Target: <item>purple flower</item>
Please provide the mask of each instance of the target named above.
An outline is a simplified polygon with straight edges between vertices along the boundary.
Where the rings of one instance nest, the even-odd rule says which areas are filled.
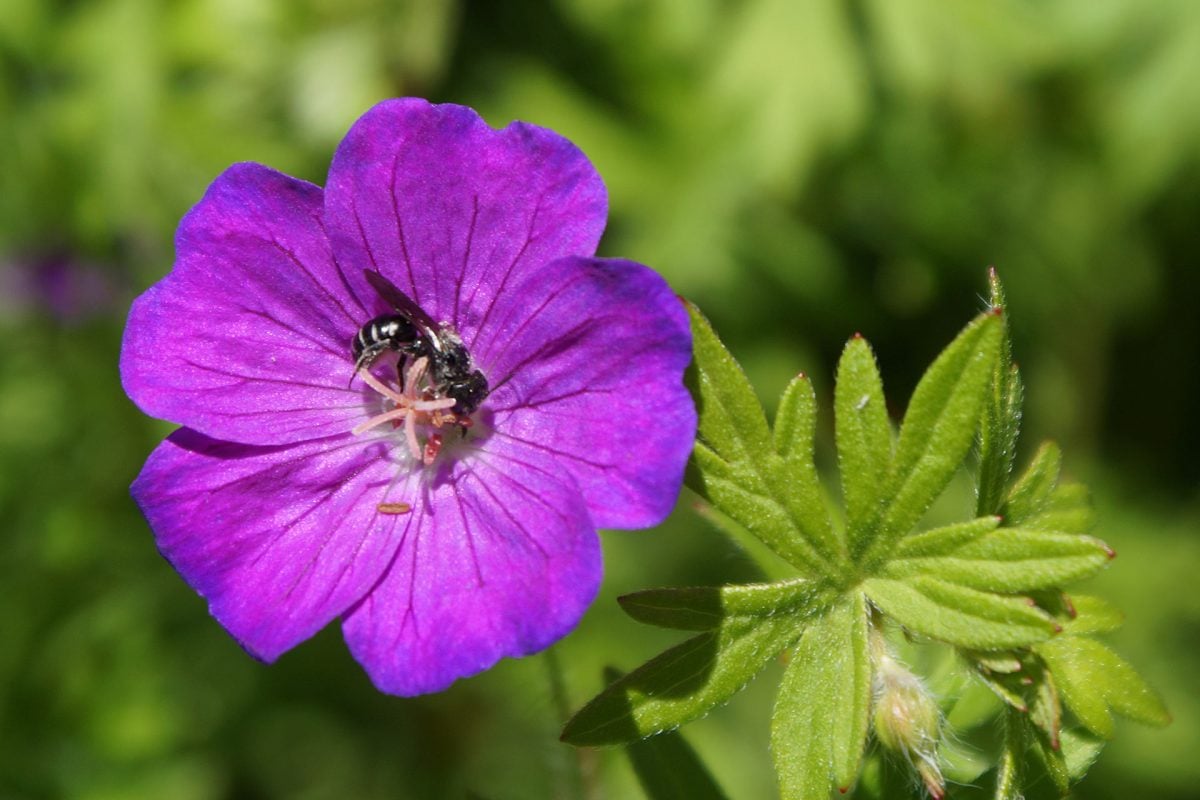
[[[602,571],[596,527],[637,528],[661,522],[674,504],[694,434],[696,413],[680,378],[691,354],[686,312],[664,281],[644,265],[592,257],[606,219],[606,192],[595,169],[575,146],[553,132],[520,122],[493,131],[469,108],[405,99],[378,104],[354,125],[335,155],[324,190],[256,164],[237,164],[221,175],[179,225],[174,270],[134,302],[124,337],[121,366],[124,389],[146,413],[184,425],[155,450],[131,488],[166,558],[208,603],[212,614],[253,656],[269,662],[340,616],[348,646],[382,691],[404,695],[436,691],[499,660],[541,650],[571,631],[596,593]],[[365,277],[364,269],[381,274],[443,327],[431,334],[460,340],[490,389],[474,413],[454,415],[427,350],[385,354],[356,374],[350,343],[367,321],[396,310]]]

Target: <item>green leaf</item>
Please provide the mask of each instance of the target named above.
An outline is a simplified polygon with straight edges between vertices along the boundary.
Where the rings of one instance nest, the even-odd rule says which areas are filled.
[[[1026,598],[1001,595],[956,585],[925,576],[915,576],[903,579],[871,578],[863,582],[863,588],[870,600],[886,614],[912,632],[962,647],[984,649],[998,649],[1023,646],[1048,639],[1056,630],[1054,622]]]
[[[772,722],[772,750],[784,800],[826,800],[833,785],[845,792],[853,785],[863,758],[871,698],[872,671],[868,649],[866,607],[862,594],[855,592],[810,626],[793,652],[778,695]]]
[[[681,588],[667,588],[642,591],[619,597],[618,601],[625,612],[638,621],[657,626],[682,630],[714,630],[727,620],[734,617],[765,617],[783,614],[799,617],[815,614],[828,604],[831,594],[827,587],[804,578],[772,583]]]
[[[1010,490],[1008,497],[999,513],[1003,516],[1007,524],[1015,526],[1023,525],[1043,511],[1049,502],[1050,496],[1058,481],[1061,467],[1061,452],[1056,443],[1046,441],[1038,450],[1026,470]]]
[[[775,422],[774,437],[776,454],[768,459],[764,476],[772,494],[782,500],[802,536],[816,547],[830,564],[846,561],[844,546],[834,531],[823,487],[813,459],[816,410],[815,395],[811,383],[803,373],[790,382],[782,397]]]
[[[876,556],[887,550],[895,540],[909,532],[944,488],[964,460],[976,434],[980,412],[996,361],[1003,330],[1002,320],[996,312],[988,312],[973,320],[938,357],[922,378],[915,390],[900,431],[885,495],[887,505],[878,536],[867,552]]]
[[[1028,715],[1030,722],[1045,736],[1045,740],[1051,748],[1057,750],[1059,746],[1062,723],[1062,708],[1053,675],[1034,659],[1029,659],[1028,677],[1032,682],[1026,693],[1030,698]]]
[[[1073,612],[1073,617],[1065,621],[1063,625],[1065,635],[1082,635],[1111,632],[1119,628],[1124,623],[1124,615],[1120,610],[1098,597],[1086,595],[1073,595],[1069,599]]]
[[[1105,744],[1105,740],[1095,736],[1083,729],[1063,729],[1061,736],[1061,750],[1071,781],[1077,781],[1084,776],[1098,757]]]
[[[1059,747],[1051,742],[1030,724],[1032,720],[1026,723],[1026,732],[1025,737],[1028,744],[1027,751],[1031,753],[1036,763],[1050,780],[1059,796],[1066,796],[1070,787],[1071,777],[1066,761]],[[1034,774],[1027,783],[1032,784],[1038,779]]]
[[[813,457],[814,436],[816,416],[816,405],[815,394],[811,383],[805,374],[801,373],[790,381],[781,398],[775,418],[773,437],[776,452],[785,459],[796,458],[811,461]]]
[[[1053,674],[1065,703],[1085,727],[1102,738],[1112,738],[1114,726],[1110,710],[1149,725],[1166,725],[1171,719],[1161,700],[1129,664],[1100,642],[1084,636],[1065,636],[1038,645],[1033,649],[1042,657]]]
[[[872,692],[873,671],[869,648],[868,615],[865,596],[860,592],[854,592],[841,607],[830,614],[830,625],[837,624],[841,638],[842,655],[834,669],[841,672],[837,688],[841,713],[833,721],[832,751],[834,780],[838,788],[844,792],[853,786],[862,761],[868,730]]]
[[[1095,521],[1089,493],[1085,486],[1075,483],[1061,483],[1054,489],[1042,510],[1028,518],[1020,527],[1086,533],[1094,527]]]
[[[684,737],[677,731],[668,731],[626,745],[625,749],[642,788],[649,800],[725,800],[726,796],[710,772]],[[605,670],[607,683],[611,683],[623,677],[620,672],[611,668]]]
[[[688,303],[694,346],[694,359],[687,378],[697,403],[698,415],[698,436],[723,461],[734,465],[758,458],[771,448],[771,437],[764,411],[745,373],[720,341],[708,321],[693,304]]]
[[[1018,673],[1002,673],[980,670],[978,673],[983,683],[1004,703],[1008,706],[1023,713],[1028,711],[1028,704],[1021,681],[1023,676]]]
[[[1103,568],[1112,557],[1112,551],[1101,541],[1088,536],[1044,531],[1003,528],[976,537],[936,556],[912,558],[902,557],[889,563],[883,573],[886,577],[901,578],[911,575],[926,575],[981,590],[1009,593],[1030,591],[1062,585],[1091,575]]]
[[[724,514],[756,536],[781,557],[806,574],[823,576],[837,573],[830,564],[837,560],[838,546],[811,459],[811,444],[804,459],[802,412],[788,411],[792,433],[788,434],[787,458],[778,455],[762,409],[745,375],[701,313],[689,303],[695,355],[687,379],[699,412],[698,438],[686,477],[688,485]],[[798,389],[790,404],[803,402]]]
[[[1004,716],[1005,736],[997,770],[996,788],[994,794],[995,800],[1023,800],[1021,767],[1023,762],[1024,740],[1022,732],[1024,721],[1017,712],[1010,710]]]
[[[716,630],[705,632],[668,650],[612,684],[586,705],[565,725],[562,740],[575,745],[602,745],[629,742],[673,728],[704,715],[727,700],[755,676],[769,660],[793,644],[804,629],[787,616],[767,619],[733,618]]]
[[[1020,671],[1022,667],[1022,661],[1011,651],[994,651],[990,652],[965,650],[961,653],[976,664],[980,668],[990,673],[1010,674]]]
[[[992,795],[997,800],[1025,800],[1025,794],[1021,792],[1021,753],[1006,745],[1000,753],[1000,764],[996,769],[996,792]]]
[[[1023,388],[1017,367],[1012,363],[1011,342],[1006,318],[1004,331],[988,397],[983,408],[979,442],[980,458],[977,503],[977,516],[997,513],[1004,501],[1006,487],[1014,465],[1017,441],[1020,428]],[[989,270],[990,304],[995,309],[1006,309],[1006,303],[1003,288],[994,268]]]
[[[916,558],[948,555],[966,543],[973,541],[997,528],[1001,518],[993,516],[985,516],[967,522],[954,524],[932,529],[906,537],[899,542],[896,551],[896,558]]]
[[[1010,707],[1035,719],[1051,739],[1058,737],[1060,708],[1052,681],[1039,658],[1026,649],[1015,652],[1011,651],[986,652],[966,651],[961,654],[971,662],[978,679],[1002,701]]]
[[[688,743],[677,731],[669,731],[626,745],[626,750],[642,788],[649,800],[725,800],[726,796],[711,774]]]
[[[883,494],[892,456],[893,441],[880,377],[874,354],[865,339],[856,334],[847,344],[840,359],[835,388],[835,431],[851,552],[873,535],[883,508]]]

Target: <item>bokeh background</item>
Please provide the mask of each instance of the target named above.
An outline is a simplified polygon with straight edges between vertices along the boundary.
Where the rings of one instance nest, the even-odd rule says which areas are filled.
[[[1008,288],[1016,348],[1028,385],[1024,453],[1048,435],[1064,444],[1068,472],[1092,485],[1104,537],[1122,556],[1091,587],[1127,610],[1127,626],[1111,640],[1162,692],[1176,719],[1165,731],[1125,723],[1077,794],[1081,798],[1200,797],[1200,542],[1200,430],[1196,410],[1200,380],[1200,5],[1190,0],[855,0],[557,0],[535,3],[350,0],[5,0],[0,5],[0,798],[539,798],[571,791],[576,754],[555,742],[560,720],[545,656],[505,663],[438,696],[408,700],[379,696],[345,651],[335,626],[267,668],[251,660],[208,618],[204,606],[160,558],[126,487],[169,426],[143,417],[121,393],[115,362],[129,301],[171,267],[174,225],[228,163],[253,159],[321,184],[334,147],[356,117],[381,98],[410,94],[474,105],[497,127],[516,117],[558,129],[588,151],[610,186],[612,217],[602,251],[649,263],[708,312],[770,406],[794,372],[808,371],[827,405],[834,361],[846,337],[860,330],[877,348],[891,402],[900,410],[923,366],[982,305],[986,265],[996,264]],[[693,512],[687,500],[660,531],[604,534],[608,572],[603,597],[557,653],[572,707],[599,689],[604,664],[629,669],[675,638],[623,619],[612,598],[635,588],[753,578],[754,564]],[[733,798],[772,797],[774,786],[766,744],[775,673],[685,732]],[[589,797],[639,796],[621,751],[581,754]]]

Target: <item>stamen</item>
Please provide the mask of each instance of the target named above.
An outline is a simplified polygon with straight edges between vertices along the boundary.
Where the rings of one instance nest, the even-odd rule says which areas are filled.
[[[458,420],[456,415],[448,411],[457,403],[453,397],[429,397],[428,390],[419,388],[428,368],[428,357],[421,357],[409,364],[407,356],[403,366],[397,373],[403,372],[404,380],[402,392],[398,392],[384,384],[366,369],[359,370],[359,377],[381,395],[391,401],[395,407],[374,416],[352,428],[352,435],[359,435],[382,424],[403,420],[406,445],[414,459],[426,465],[431,464],[442,448],[442,434],[431,432],[423,448],[418,438],[417,423],[428,424],[436,428],[449,424],[463,424],[464,430],[469,421]]]
[[[400,515],[409,513],[412,509],[411,504],[400,502],[385,502],[377,504],[377,511],[382,514],[395,515]]]
[[[423,459],[423,463],[428,466],[433,463],[441,449],[442,443],[442,435],[439,433],[431,433],[426,442]]]
[[[370,429],[387,422],[409,416],[412,409],[407,406],[403,406],[383,413],[371,418],[352,429],[352,435],[358,435]]]
[[[422,452],[416,436],[415,415],[410,413],[405,420],[405,433],[410,452],[416,460],[422,461]]]
[[[419,381],[424,377],[428,362],[427,357],[421,357],[408,366],[405,377],[405,382],[404,384],[406,392],[416,392],[413,387],[417,386]]]
[[[359,370],[358,375],[363,381],[380,394],[386,397],[399,405],[403,404],[403,395],[399,394],[378,380],[367,368]]]

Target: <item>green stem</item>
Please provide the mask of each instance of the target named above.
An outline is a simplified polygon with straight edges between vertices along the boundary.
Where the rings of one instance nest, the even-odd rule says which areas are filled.
[[[567,745],[560,743],[554,750],[556,756],[552,768],[555,773],[555,798],[584,800],[593,793],[585,791],[586,783],[583,766],[583,752]],[[557,730],[572,716],[561,661],[555,646],[544,651],[544,662],[549,684],[550,698],[554,709]]]

